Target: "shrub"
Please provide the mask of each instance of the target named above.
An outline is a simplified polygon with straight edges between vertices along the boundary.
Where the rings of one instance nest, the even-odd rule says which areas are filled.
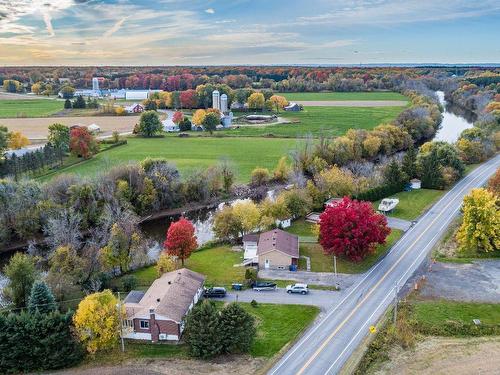
[[[269,182],[270,174],[268,169],[266,168],[256,168],[252,171],[251,176],[251,184],[254,186],[260,186],[265,184]]]
[[[186,117],[185,117],[180,121],[179,125],[180,131],[190,131],[192,125],[190,119]]]
[[[129,292],[137,287],[138,283],[136,276],[132,275],[127,275],[122,278],[122,283],[123,289],[125,292]]]
[[[253,268],[247,268],[245,272],[245,281],[246,279],[249,285],[250,285],[257,280],[257,270]]]
[[[256,300],[252,299],[252,302],[251,300],[250,304],[253,308],[257,308],[259,304],[258,303]]]

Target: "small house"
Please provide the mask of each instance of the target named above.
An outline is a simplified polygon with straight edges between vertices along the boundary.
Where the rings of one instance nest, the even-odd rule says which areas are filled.
[[[144,110],[144,106],[141,106],[143,105],[136,103],[132,103],[134,104],[125,107],[126,112],[131,114],[132,113],[142,113]]]
[[[287,111],[301,111],[301,109],[302,109],[300,105],[294,102],[290,102],[287,106],[284,107],[284,110]]]
[[[266,269],[288,269],[292,266],[297,266],[299,257],[299,240],[297,236],[279,229],[273,229],[273,230],[260,234],[257,247],[257,253],[259,267]]]
[[[179,132],[180,130],[179,126],[173,122],[171,118],[168,118],[163,121],[162,120],[163,130],[166,132]]]
[[[160,278],[156,279],[146,292],[138,291],[131,291],[124,300],[126,316],[122,323],[124,338],[156,342],[161,341],[178,341],[184,329],[184,318],[202,296],[205,277],[201,274],[184,268],[163,274]]]
[[[410,183],[411,189],[421,189],[421,180],[417,179],[413,179],[409,181],[411,182]]]

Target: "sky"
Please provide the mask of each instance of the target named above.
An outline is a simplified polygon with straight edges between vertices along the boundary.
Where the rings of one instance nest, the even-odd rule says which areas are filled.
[[[500,63],[500,0],[229,0],[20,0],[0,0],[0,66],[29,65],[201,65],[272,64],[326,64],[441,63]]]

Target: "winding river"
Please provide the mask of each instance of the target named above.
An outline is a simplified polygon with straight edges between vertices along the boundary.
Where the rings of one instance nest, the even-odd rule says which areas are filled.
[[[446,102],[444,92],[438,90],[436,93],[440,102],[444,109],[442,123],[434,138],[437,141],[443,141],[452,143],[457,141],[460,134],[463,130],[474,127],[472,126],[477,117],[472,112],[463,110],[458,107]]]

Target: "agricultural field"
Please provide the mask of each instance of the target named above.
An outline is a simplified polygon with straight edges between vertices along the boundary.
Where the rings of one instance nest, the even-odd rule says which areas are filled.
[[[206,168],[214,164],[222,157],[226,157],[234,163],[238,182],[249,182],[251,171],[256,167],[265,167],[271,170],[275,168],[279,158],[298,146],[301,142],[291,139],[241,138],[197,137],[181,138],[170,136],[162,138],[143,138],[129,137],[127,145],[114,148],[98,154],[91,159],[59,171],[58,174],[67,173],[73,173],[83,176],[90,176],[109,170],[112,166],[131,161],[141,161],[148,157],[166,158],[172,162],[184,175],[194,170]]]
[[[64,102],[59,100],[43,99],[14,99],[10,100],[0,100],[0,118],[14,118],[31,117],[29,118],[38,117],[47,117],[63,110]]]
[[[372,129],[382,123],[390,122],[396,118],[398,114],[402,111],[402,107],[322,107],[306,106],[303,111],[297,112],[282,112],[278,115],[291,123],[282,124],[241,126],[240,128],[223,132],[227,134],[243,136],[265,136],[271,134],[277,137],[302,137],[310,135],[315,136],[339,136],[344,134],[348,130],[352,128],[359,129]]]
[[[406,101],[407,99],[404,95],[394,92],[380,91],[382,92],[308,92],[286,93],[278,93],[283,96],[289,101],[369,101],[373,100],[377,101],[384,100],[397,100]]]

